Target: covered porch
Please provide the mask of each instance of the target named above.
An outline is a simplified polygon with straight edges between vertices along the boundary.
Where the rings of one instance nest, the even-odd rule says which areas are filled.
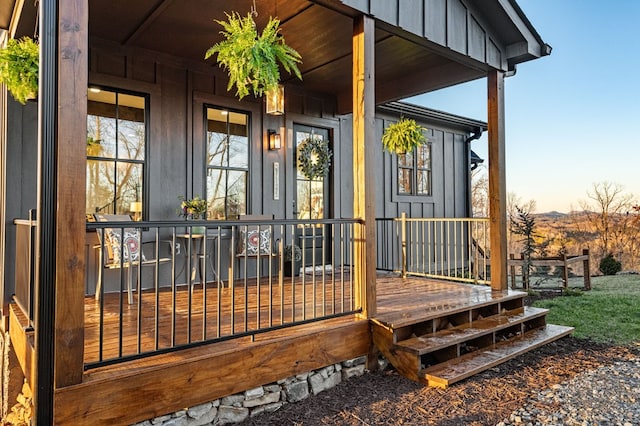
[[[2,315],[25,374],[34,391],[37,423],[122,423],[142,420],[355,356],[368,355],[371,369],[376,365],[376,344],[389,357],[397,344],[372,335],[370,322],[389,309],[406,310],[407,305],[444,315],[449,323],[474,309],[469,300],[503,294],[506,300],[519,299],[506,291],[506,207],[504,109],[504,79],[519,64],[551,52],[514,1],[459,0],[395,2],[317,0],[233,1],[233,8],[244,13],[257,4],[256,24],[262,28],[270,16],[278,16],[287,43],[302,54],[302,81],[282,75],[286,94],[285,115],[268,115],[260,98],[237,99],[226,91],[227,75],[202,57],[206,49],[221,38],[213,20],[224,19],[229,2],[200,0],[190,2],[53,0],[34,4],[17,0],[2,9],[3,41],[31,33],[37,18],[40,41],[40,86],[37,103],[19,106],[2,93],[2,235],[0,251],[5,265],[16,265],[13,276],[2,271]],[[379,141],[384,127],[399,116],[376,117],[378,105],[479,78],[487,78],[488,123],[460,119],[432,132],[434,151],[442,161],[420,171],[422,177],[433,171],[434,183],[421,194],[401,192],[390,184],[382,198],[377,183],[398,181],[398,158],[382,151]],[[449,233],[437,243],[426,235],[437,225],[428,225],[410,239],[378,240],[376,219],[398,221],[403,210],[415,217],[466,219],[470,211],[467,187],[471,134],[489,129],[490,226],[484,234],[491,249],[491,274],[481,275],[469,228]],[[241,173],[244,184],[240,199],[224,191],[222,216],[210,214],[201,225],[211,229],[230,228],[234,236],[241,215],[271,215],[257,225],[271,230],[270,252],[239,274],[236,265],[235,242],[216,235],[213,250],[192,245],[194,232],[175,220],[176,196],[218,195],[209,183],[222,173]],[[301,208],[295,149],[305,133],[326,138],[332,146],[334,166],[319,182],[306,182],[324,193],[323,216],[312,218],[309,206]],[[88,116],[115,118],[119,107],[143,135],[144,155],[120,158],[90,151]],[[123,248],[116,270],[104,271],[105,243],[87,243],[87,234],[104,232],[104,228],[121,229],[121,246],[127,229],[140,236],[150,231],[154,260],[125,259]],[[140,176],[127,193],[114,190],[108,204],[90,200],[88,163],[131,163]],[[302,224],[315,242],[319,229],[324,250],[309,249],[307,257],[343,252],[330,260],[303,262],[300,279],[284,277],[284,248],[276,239],[293,241]],[[208,139],[224,123],[223,139],[242,135],[244,159],[237,164],[211,165]],[[134,201],[141,222],[89,224],[86,215],[108,207],[115,214],[128,213]],[[491,287],[449,287],[423,278],[487,282]],[[105,102],[88,93],[92,88],[124,101]],[[283,138],[280,150],[269,150],[270,135],[277,133]],[[34,172],[18,183],[12,170],[22,167]],[[384,268],[404,277],[387,281],[376,275]],[[181,237],[187,256],[178,262],[176,241]],[[28,231],[20,238],[13,221],[20,217]],[[420,317],[419,323],[429,322],[433,332],[439,331],[433,317]],[[444,352],[458,356],[461,343],[456,341]],[[12,247],[32,250],[18,261]],[[342,222],[350,230],[342,235],[332,233]],[[489,302],[496,316],[503,298]],[[424,282],[405,279],[409,274],[422,275]],[[412,368],[422,370],[422,358],[415,358]],[[204,272],[198,284],[191,271],[200,272]],[[185,383],[198,390],[185,394]],[[510,312],[523,307],[510,302]],[[381,327],[394,327],[378,317]],[[397,292],[406,283],[413,290]],[[151,273],[151,286],[142,285]]]

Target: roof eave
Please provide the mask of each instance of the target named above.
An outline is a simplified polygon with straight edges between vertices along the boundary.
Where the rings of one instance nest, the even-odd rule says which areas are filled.
[[[500,5],[513,23],[517,30],[522,36],[522,40],[516,43],[513,43],[507,46],[507,59],[510,69],[514,68],[517,64],[540,58],[551,54],[552,47],[544,41],[533,25],[515,0],[499,0]]]
[[[383,111],[410,116],[416,118],[423,118],[428,120],[455,126],[464,130],[474,132],[479,130],[486,131],[488,127],[487,123],[482,121],[469,118],[409,103],[405,102],[395,101],[380,105],[377,108]]]

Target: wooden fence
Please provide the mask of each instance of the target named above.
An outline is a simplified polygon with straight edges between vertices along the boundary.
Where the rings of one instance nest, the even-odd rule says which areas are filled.
[[[582,255],[571,256],[565,255],[555,257],[535,258],[529,259],[529,266],[551,266],[562,267],[563,277],[563,287],[566,291],[568,287],[569,269],[570,265],[583,261],[584,290],[591,290],[590,271],[590,257],[588,249],[583,249]],[[516,259],[514,254],[510,254],[508,264],[510,268],[511,278],[511,284],[512,288],[516,289],[516,267],[520,266],[524,277],[526,273],[524,270],[526,259],[522,253],[519,259]],[[523,288],[528,289],[528,280],[523,279]]]

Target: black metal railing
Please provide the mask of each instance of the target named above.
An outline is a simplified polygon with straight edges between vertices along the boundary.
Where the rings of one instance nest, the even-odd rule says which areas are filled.
[[[280,220],[109,222],[87,223],[87,230],[96,232],[99,243],[93,246],[99,256],[94,309],[86,309],[85,323],[86,369],[233,338],[256,335],[281,328],[357,312],[362,308],[355,305],[352,258],[354,254],[354,230],[362,223],[353,219],[329,220]]]
[[[489,242],[489,220],[485,218],[409,218],[403,214],[401,218],[376,220],[378,254],[377,269],[399,272],[402,276],[410,275],[483,284],[488,284],[490,279]]]

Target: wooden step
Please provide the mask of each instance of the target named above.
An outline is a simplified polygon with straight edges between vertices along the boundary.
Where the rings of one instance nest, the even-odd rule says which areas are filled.
[[[448,299],[443,300],[438,304],[426,306],[413,307],[408,304],[404,306],[400,309],[388,312],[377,312],[375,319],[381,325],[395,329],[408,326],[429,320],[470,310],[500,304],[512,304],[520,299],[524,299],[527,294],[523,292],[510,290],[502,291],[488,291],[484,286],[474,286],[459,284],[458,285],[472,288],[476,293],[469,295],[467,299],[461,299],[454,294]],[[525,305],[521,301],[520,306]]]
[[[526,322],[535,318],[541,317],[547,315],[548,309],[537,308],[533,307],[525,307],[524,310],[520,308],[508,311],[448,329],[440,330],[433,334],[428,334],[408,339],[401,341],[396,344],[397,349],[404,350],[421,355],[476,338],[497,331],[504,329],[517,324]]]
[[[450,385],[501,363],[572,333],[575,328],[548,324],[543,328],[535,329],[527,332],[522,337],[518,337],[495,344],[490,347],[469,353],[455,359],[420,370],[418,376],[431,386],[445,388]]]

